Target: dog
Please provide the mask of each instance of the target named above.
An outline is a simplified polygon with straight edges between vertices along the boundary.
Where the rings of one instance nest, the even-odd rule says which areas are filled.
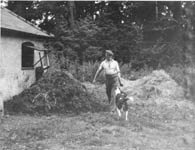
[[[120,119],[122,115],[121,114],[123,111],[125,114],[125,119],[127,122],[128,118],[128,112],[129,114],[128,109],[128,105],[127,101],[132,100],[130,101],[134,101],[133,97],[128,97],[126,93],[122,91],[121,91],[119,87],[118,86],[115,90],[115,104],[116,110],[118,114],[118,115]]]

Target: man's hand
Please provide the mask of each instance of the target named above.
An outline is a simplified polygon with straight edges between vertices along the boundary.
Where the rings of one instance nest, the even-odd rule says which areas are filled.
[[[119,82],[120,86],[124,86],[123,85],[120,78],[119,77]]]
[[[95,83],[96,81],[97,80],[93,79],[92,83]]]

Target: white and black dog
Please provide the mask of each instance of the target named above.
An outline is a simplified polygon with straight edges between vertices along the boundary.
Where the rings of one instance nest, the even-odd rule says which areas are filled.
[[[120,117],[121,117],[121,113],[124,112],[125,114],[125,120],[128,120],[128,105],[127,101],[134,101],[133,97],[128,97],[126,93],[122,91],[121,91],[119,87],[118,86],[115,90],[115,104],[117,112],[119,116]]]

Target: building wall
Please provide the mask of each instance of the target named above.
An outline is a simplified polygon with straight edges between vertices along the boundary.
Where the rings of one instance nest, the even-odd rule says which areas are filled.
[[[32,42],[35,46],[42,47],[43,47],[42,43],[41,42],[43,41],[39,41],[32,38],[23,38],[15,36],[10,36],[2,35],[0,45],[1,45],[0,54],[0,100],[4,100],[3,101],[7,100],[23,91],[24,89],[28,88],[31,84],[35,82],[35,69],[31,70],[22,70],[21,67],[21,60],[22,43],[25,42]],[[39,60],[39,56],[37,51],[35,51],[34,56],[34,62],[36,62]],[[40,62],[39,64],[35,67],[40,66]]]

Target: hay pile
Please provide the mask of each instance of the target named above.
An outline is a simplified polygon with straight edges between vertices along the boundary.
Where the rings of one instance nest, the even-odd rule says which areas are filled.
[[[185,99],[184,96],[183,88],[177,84],[175,80],[174,80],[163,70],[155,70],[150,74],[139,79],[133,81],[122,79],[123,87],[120,88],[129,95],[127,96],[132,96],[136,99],[133,101],[128,101],[130,114],[135,114],[143,119],[149,118],[153,118],[161,120],[167,120],[178,119],[178,120],[187,118],[190,119],[195,115],[195,108],[193,102]],[[107,97],[105,91],[105,85],[101,85],[88,83],[85,83],[86,86],[91,93],[102,93],[96,95],[103,100],[104,98],[107,104]]]
[[[184,96],[183,88],[178,85],[164,70],[157,70],[155,71],[154,71],[150,74],[146,76],[135,81],[122,81],[125,83],[124,86],[124,91],[125,91],[131,95],[133,95],[139,99],[144,100],[154,99],[159,98],[175,100],[181,100],[185,97]]]
[[[14,97],[10,100],[5,103],[6,110],[10,113],[20,113],[37,114],[35,113],[42,114],[46,114],[55,112],[66,113],[76,113],[90,111],[96,111],[101,108],[97,102],[95,97],[87,92],[85,87],[78,81],[69,73],[65,71],[57,71],[46,75],[34,84],[28,89],[25,90],[20,94]]]
[[[152,117],[161,120],[170,120],[174,119],[175,120],[188,119],[192,119],[195,114],[195,108],[193,102],[185,99],[184,95],[184,91],[182,87],[177,84],[175,80],[174,80],[163,70],[155,70],[150,74],[146,76],[135,81],[131,81],[125,80],[123,81],[124,85],[123,90],[129,94],[135,97],[135,101],[130,103],[131,109],[132,107],[133,112],[139,110],[138,114],[140,113],[144,116]]]
[[[150,100],[154,101],[163,102],[163,100],[174,101],[174,100],[179,101],[185,100],[184,96],[184,92],[183,88],[176,83],[176,81],[171,78],[168,73],[167,73],[163,70],[155,70],[150,74],[134,81],[127,80],[123,78],[122,79],[123,87],[120,88],[129,95],[135,97],[136,100],[141,101],[145,101],[149,102]],[[96,85],[86,82],[84,84],[91,93],[101,93],[102,99],[107,99],[105,91],[105,85],[100,85],[96,84]]]

